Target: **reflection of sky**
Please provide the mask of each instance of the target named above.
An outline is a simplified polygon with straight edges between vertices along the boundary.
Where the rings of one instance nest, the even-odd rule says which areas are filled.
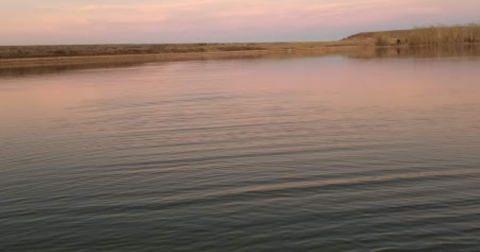
[[[410,28],[417,25],[464,23],[480,21],[477,16],[480,5],[479,0],[341,0],[337,1],[327,0],[194,0],[139,0],[135,1],[121,0],[45,0],[41,1],[33,0],[2,0],[0,11],[0,44],[45,44],[68,43],[121,43],[178,42],[291,41],[322,40],[336,40],[360,31]]]

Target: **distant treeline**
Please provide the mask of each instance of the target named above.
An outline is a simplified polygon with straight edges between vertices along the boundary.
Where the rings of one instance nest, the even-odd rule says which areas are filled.
[[[378,33],[375,39],[375,44],[378,46],[397,45],[443,45],[469,43],[480,43],[480,23],[472,23],[468,25],[460,25],[448,26],[442,25],[423,27],[415,27],[414,29],[397,33],[391,33],[387,32],[383,33]]]

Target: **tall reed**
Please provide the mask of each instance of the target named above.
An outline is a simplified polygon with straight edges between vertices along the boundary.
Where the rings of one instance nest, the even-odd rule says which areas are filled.
[[[415,27],[412,31],[408,33],[405,39],[405,42],[410,45],[438,45],[449,44],[472,43],[480,43],[480,23],[470,23],[472,24],[464,25],[445,26],[443,25],[423,27]]]

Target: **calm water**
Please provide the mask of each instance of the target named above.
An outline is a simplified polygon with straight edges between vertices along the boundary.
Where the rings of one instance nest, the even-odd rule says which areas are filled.
[[[480,57],[353,59],[339,56],[283,59],[256,59],[154,63],[128,67],[0,77],[0,251],[344,251],[480,251]]]

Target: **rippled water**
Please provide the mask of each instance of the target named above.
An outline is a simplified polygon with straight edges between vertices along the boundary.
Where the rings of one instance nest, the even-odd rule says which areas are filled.
[[[153,63],[130,67],[73,71],[36,75],[0,77],[0,251],[479,251],[480,245],[480,61],[478,57],[359,59],[339,57],[282,59],[230,60]]]

